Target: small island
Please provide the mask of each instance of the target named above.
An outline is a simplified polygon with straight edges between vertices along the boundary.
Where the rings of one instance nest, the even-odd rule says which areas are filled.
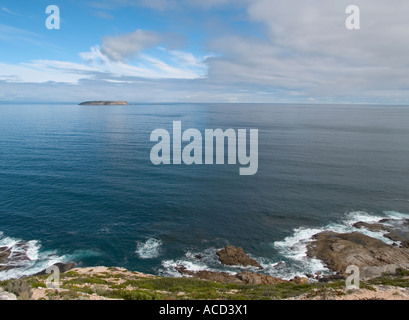
[[[83,102],[78,105],[84,106],[88,106],[91,105],[95,106],[108,105],[110,106],[115,105],[128,105],[130,104],[126,101],[86,101],[88,102]]]

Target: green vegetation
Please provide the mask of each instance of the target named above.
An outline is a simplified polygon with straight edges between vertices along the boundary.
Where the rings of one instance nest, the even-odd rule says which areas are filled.
[[[11,280],[7,282],[5,282],[2,286],[5,291],[15,294],[20,300],[29,300],[32,296],[32,287],[25,278],[22,280]]]
[[[409,270],[401,268],[398,268],[396,272],[396,275],[399,277],[409,277]]]
[[[140,274],[112,268],[107,272],[94,273],[90,272],[86,273],[71,271],[61,275],[59,290],[47,289],[45,283],[47,276],[34,276],[19,280],[12,280],[0,282],[0,287],[9,292],[13,293],[20,299],[33,299],[33,291],[37,292],[35,298],[42,300],[81,300],[93,298],[99,298],[133,300],[209,300],[213,299],[230,300],[266,300],[285,299],[302,296],[308,299],[325,299],[336,296],[342,296],[348,293],[345,289],[345,281],[339,280],[323,283],[317,283],[297,284],[293,282],[288,282],[272,285],[244,285],[206,281],[193,278],[178,278],[144,277]],[[361,289],[377,291],[374,286],[381,285],[409,287],[409,270],[399,270],[397,274],[393,276],[389,275],[366,282],[361,282]]]
[[[83,277],[79,276],[64,282],[64,284],[76,284],[80,285],[87,284],[108,284],[108,282],[100,277]]]
[[[390,275],[385,275],[380,278],[374,279],[369,281],[370,284],[374,285],[393,286],[405,288],[409,288],[409,278],[408,276]]]

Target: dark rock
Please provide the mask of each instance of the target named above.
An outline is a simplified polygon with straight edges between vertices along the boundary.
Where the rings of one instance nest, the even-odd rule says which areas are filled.
[[[340,274],[336,274],[334,275],[325,275],[319,278],[318,281],[324,283],[333,281],[338,280],[344,280],[346,279],[345,275]]]
[[[374,224],[363,222],[358,222],[353,225],[354,227],[359,228],[365,228],[371,231],[376,232],[382,231],[387,232],[384,236],[385,237],[393,241],[399,242],[401,243],[401,247],[408,248],[409,248],[409,235],[405,237],[401,235],[400,235],[390,227],[380,224],[385,223],[391,221],[391,219],[383,219],[379,221],[380,223],[374,223]],[[407,221],[409,220],[405,220],[404,225]]]
[[[10,255],[10,251],[0,251],[0,264],[6,264]]]
[[[32,260],[28,257],[26,252],[13,252],[12,256],[9,258],[14,262],[26,261],[30,261]]]
[[[395,232],[392,231],[388,233],[383,236],[393,241],[400,242],[402,248],[409,248],[409,241],[408,239],[403,237]]]
[[[227,246],[225,248],[218,251],[217,252],[220,262],[226,265],[252,266],[257,268],[262,269],[262,266],[255,260],[249,257],[244,251],[241,247]]]
[[[75,268],[76,264],[74,263],[56,263],[55,265],[58,267],[61,273],[64,273],[74,268]]]
[[[199,260],[202,259],[202,255],[198,254],[194,256],[195,258]]]
[[[387,223],[391,221],[394,221],[394,219],[386,218],[383,219],[378,222],[381,223]],[[409,225],[409,219],[402,219],[400,222],[404,225]]]
[[[241,284],[242,282],[233,275],[230,274],[225,272],[202,271],[195,272],[187,269],[185,266],[177,266],[176,269],[179,272],[183,275],[188,275],[193,277],[196,278],[204,280],[220,282],[227,283],[236,283]]]
[[[5,271],[16,268],[18,266],[4,265],[0,265],[0,272],[3,271]]]
[[[295,278],[294,276],[294,278],[289,281],[292,282],[296,284],[304,284],[308,283],[308,278],[296,276]]]
[[[74,268],[75,268],[76,264],[74,263],[57,263],[53,265],[57,266],[59,269],[60,273],[64,273]],[[46,271],[46,269],[43,270],[35,275],[43,275],[47,274]]]
[[[188,270],[185,266],[181,265],[179,265],[175,267],[176,271],[177,271],[182,274],[187,275],[194,275],[195,272]]]
[[[353,227],[358,228],[364,228],[374,232],[385,231],[390,231],[390,228],[378,223],[370,223],[362,222],[358,222],[354,224]]]

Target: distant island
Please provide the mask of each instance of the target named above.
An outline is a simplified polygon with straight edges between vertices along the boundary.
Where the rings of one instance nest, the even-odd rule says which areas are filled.
[[[129,103],[125,101],[86,101],[88,102],[83,102],[78,105],[129,105]]]

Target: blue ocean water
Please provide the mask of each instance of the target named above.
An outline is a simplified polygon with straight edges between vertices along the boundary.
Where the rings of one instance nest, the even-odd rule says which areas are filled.
[[[319,262],[305,258],[305,245],[313,234],[325,229],[348,231],[355,220],[376,221],[386,216],[398,220],[409,217],[409,107],[403,106],[220,104],[180,104],[115,106],[37,105],[5,105],[0,105],[0,247],[12,248],[13,252],[24,251],[28,259],[12,269],[0,272],[0,279],[33,273],[57,261],[75,261],[81,266],[116,266],[156,274],[175,275],[175,266],[182,264],[191,269],[208,269],[227,270],[215,258],[215,250],[229,244],[239,246],[262,263],[267,273],[288,278],[295,275],[325,269]],[[172,133],[172,121],[182,121],[182,129],[195,128],[202,132],[206,129],[259,129],[259,169],[255,176],[239,176],[239,165],[152,165],[149,152],[155,143],[149,141],[152,130],[163,128]]]

